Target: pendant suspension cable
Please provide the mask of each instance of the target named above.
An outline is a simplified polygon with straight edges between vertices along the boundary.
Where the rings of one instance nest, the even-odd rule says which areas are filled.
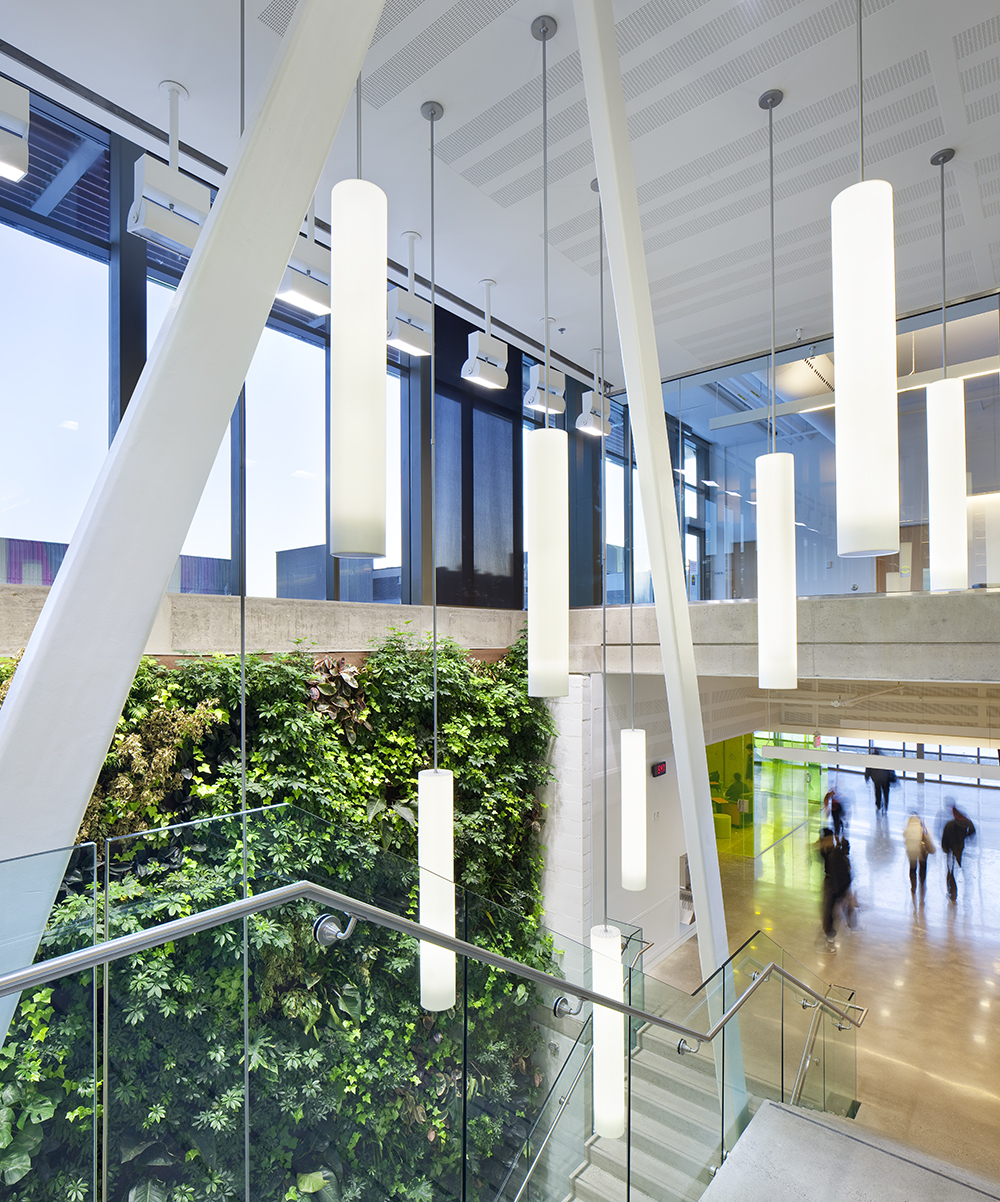
[[[768,113],[769,187],[770,320],[771,344],[768,371],[768,449],[770,453],[776,452],[776,390],[775,386],[776,332],[775,222],[774,171],[773,110],[783,100],[783,93],[778,89],[770,89],[759,97],[758,105]]]
[[[356,172],[358,180],[363,178],[362,169],[362,108],[361,85],[361,75],[359,71],[355,89],[356,97],[356,151],[357,159]]]
[[[439,756],[438,703],[438,640],[436,540],[436,376],[435,308],[436,288],[435,249],[435,170],[434,127],[444,110],[440,102],[430,101],[421,105],[421,114],[430,122],[429,154],[430,158],[430,228],[429,243],[430,265],[430,330],[431,340],[430,367],[430,480],[431,510],[430,535],[432,635],[433,754],[433,768],[437,772]]]
[[[773,136],[773,105],[768,110],[769,168],[770,259],[770,322],[771,350],[769,368],[770,401],[771,411],[770,416],[771,448],[772,454],[776,449],[776,407],[775,384],[775,263],[774,218],[774,159]]]
[[[946,283],[946,223],[945,200],[945,164],[954,158],[954,149],[948,149],[936,153],[931,160],[932,164],[940,167],[941,251],[942,341],[942,378],[947,379],[947,330],[946,307],[947,290]]]
[[[859,160],[859,181],[864,182],[864,111],[863,88],[863,47],[862,40],[863,0],[857,0],[857,76],[858,98],[858,138]]]
[[[542,189],[543,225],[543,323],[544,327],[543,350],[544,411],[544,428],[548,428],[550,423],[549,406],[550,331],[549,302],[549,228],[548,205],[548,118],[547,77],[547,41],[553,37],[558,27],[554,17],[542,15],[533,21],[531,27],[532,36],[542,44],[542,71],[541,75],[542,105]]]
[[[246,517],[246,390],[245,382],[238,400],[239,468],[239,516],[238,520],[239,544],[238,550],[240,610],[240,792],[242,855],[242,886],[244,900],[249,896],[248,869],[248,840],[246,774],[247,757],[246,732],[246,570],[247,544]],[[250,1199],[250,1103],[249,992],[249,917],[244,917],[242,926],[243,992],[243,1039],[244,1197]],[[246,23],[245,0],[240,0],[240,137],[245,133],[246,103]]]
[[[599,273],[600,339],[599,361],[600,371],[600,397],[602,430],[601,439],[601,511],[602,539],[601,554],[602,576],[602,673],[603,695],[603,821],[604,827],[603,920],[604,926],[608,925],[608,759],[607,664],[607,515],[606,460],[607,440],[603,432],[604,410],[604,274],[603,206],[599,197],[599,253],[600,269]]]
[[[946,148],[932,154],[930,164],[940,169],[941,264],[942,360],[942,379],[947,378],[947,346],[946,311],[947,293],[946,270],[946,222],[945,199],[945,165],[955,157],[955,149]],[[915,369],[915,350],[914,352],[914,371]]]
[[[546,394],[545,399],[545,428],[549,427],[549,406],[548,402],[549,388],[550,349],[549,306],[549,232],[548,209],[548,139],[547,116],[547,37],[541,39],[542,55],[542,129],[543,151],[542,161],[543,173],[543,276],[544,331],[544,377]]]

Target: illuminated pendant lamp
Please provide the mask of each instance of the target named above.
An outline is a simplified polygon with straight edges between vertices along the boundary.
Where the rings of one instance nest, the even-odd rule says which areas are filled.
[[[770,311],[771,351],[769,363],[769,453],[756,458],[756,478],[758,665],[758,684],[761,689],[797,689],[797,594],[794,479],[794,458],[791,453],[776,453],[775,382],[775,264],[773,110],[783,99],[782,91],[774,89],[762,94],[757,104],[768,112],[770,204]]]
[[[549,237],[548,220],[547,41],[556,33],[557,23],[551,16],[540,16],[531,25],[532,35],[542,43],[543,229],[544,357],[534,395],[544,392],[545,427],[529,432],[524,439],[525,521],[525,545],[527,556],[528,627],[528,695],[543,697],[567,696],[569,692],[569,614],[568,445],[566,432],[549,426],[551,405],[562,397],[549,399],[556,373],[550,367],[548,272]]]
[[[386,408],[385,353],[387,226],[387,198],[379,187],[361,178],[360,87],[358,91],[359,120],[357,178],[340,181],[331,192],[330,319],[329,387],[330,397],[330,462],[336,466],[329,474],[330,520],[330,555],[345,557],[380,557],[386,554]]]
[[[621,840],[621,875],[623,889],[630,891],[644,891],[647,885],[647,767],[646,730],[635,727],[635,690],[633,605],[634,577],[631,582],[629,610],[630,644],[630,728],[621,730],[620,736]]]
[[[838,554],[846,558],[899,553],[898,425],[893,204],[892,186],[885,180],[864,180],[861,0],[857,0],[859,149],[860,182],[845,189],[832,201],[831,214],[836,433],[835,446]]]
[[[594,1129],[597,1135],[608,1138],[620,1138],[625,1131],[625,1038],[624,1015],[595,1003],[593,1008],[593,1089]],[[593,990],[603,996],[622,1002],[624,997],[621,933],[619,928],[606,924],[592,928],[590,935]]]
[[[433,744],[433,768],[418,773],[418,856],[420,893],[419,922],[445,935],[455,936],[455,904],[453,830],[453,772],[438,768],[437,577],[436,572],[436,398],[436,356],[434,344],[435,255],[434,125],[443,113],[443,105],[430,100],[421,106],[421,113],[430,123],[430,417],[431,443],[430,476],[431,510],[431,556]],[[436,1011],[451,1009],[456,1003],[456,954],[423,941],[420,947],[420,1004],[425,1010]]]
[[[935,153],[929,161],[940,170],[941,228],[942,336],[942,380],[931,383],[926,390],[930,590],[966,589],[968,585],[967,466],[964,379],[947,379],[945,178],[944,167],[955,156],[955,150],[948,148]]]

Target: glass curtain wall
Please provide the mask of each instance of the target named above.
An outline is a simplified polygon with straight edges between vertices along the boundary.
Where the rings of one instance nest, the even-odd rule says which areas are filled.
[[[167,590],[176,593],[229,594],[231,585],[231,471],[230,432],[227,428]],[[174,288],[153,280],[148,280],[146,289],[147,311],[147,355],[152,348],[174,296]]]
[[[0,300],[0,357],[4,365],[4,399],[0,407],[0,443],[4,448],[4,466],[0,482],[0,582],[23,585],[51,585],[107,452],[108,408],[108,265],[6,225],[0,225],[0,258],[4,265],[4,286]]]
[[[897,328],[897,360],[899,379],[899,462],[882,468],[900,473],[900,555],[847,560],[837,556],[834,415],[835,355],[831,340],[779,352],[776,365],[777,449],[793,453],[795,465],[798,592],[801,596],[929,590],[929,535],[927,502],[926,385],[940,377],[940,313],[931,313],[901,321]],[[671,450],[678,476],[677,493],[690,599],[736,599],[756,596],[756,457],[767,452],[768,358],[761,357],[664,384],[664,396]],[[970,587],[1000,583],[1000,379],[1000,316],[996,295],[948,308],[949,375],[965,377],[967,466],[968,470]]]

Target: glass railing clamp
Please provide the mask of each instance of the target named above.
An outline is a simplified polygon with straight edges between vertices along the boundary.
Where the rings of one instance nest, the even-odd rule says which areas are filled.
[[[353,915],[347,915],[348,919],[347,926],[342,928],[338,920],[333,915],[321,915],[313,924],[313,936],[316,942],[323,947],[329,947],[337,942],[348,939],[353,932],[357,923],[357,918]]]

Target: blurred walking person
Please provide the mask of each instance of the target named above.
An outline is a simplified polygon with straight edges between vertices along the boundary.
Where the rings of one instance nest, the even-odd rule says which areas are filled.
[[[851,888],[852,874],[849,856],[849,845],[846,839],[836,842],[832,829],[823,827],[816,848],[824,863],[824,873],[821,922],[828,950],[835,951],[836,927],[835,914],[838,906],[845,904]]]
[[[869,767],[865,769],[864,780],[872,782],[875,792],[876,812],[887,812],[888,806],[890,785],[896,783],[896,775],[894,770],[887,768],[875,768]],[[875,749],[874,754],[879,755],[879,751]]]
[[[846,809],[835,788],[831,788],[823,798],[822,811],[828,816],[831,823],[835,842],[840,842],[846,828]]]
[[[947,856],[947,888],[949,897],[954,901],[957,897],[957,883],[954,872],[955,866],[961,867],[963,854],[966,841],[975,838],[976,828],[969,817],[953,805],[952,810],[952,818],[945,824],[941,837],[941,845]]]
[[[926,887],[927,856],[935,853],[936,849],[930,834],[919,815],[913,811],[907,821],[904,831],[904,844],[909,863],[909,876],[912,894],[916,892],[918,876],[922,890]]]

